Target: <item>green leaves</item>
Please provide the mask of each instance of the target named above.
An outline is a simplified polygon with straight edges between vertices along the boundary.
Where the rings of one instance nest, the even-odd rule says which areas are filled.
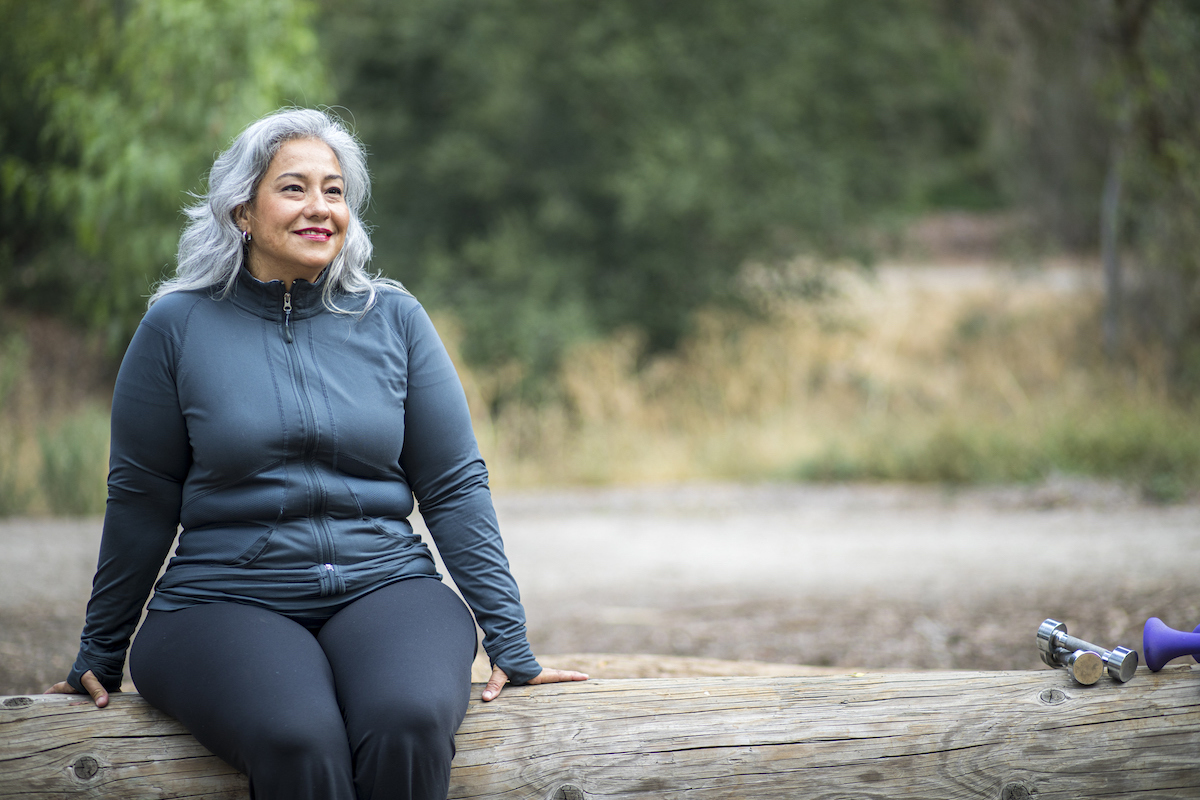
[[[695,0],[684,2],[513,0],[424,0],[396,4],[361,0],[337,4],[325,34],[332,50],[345,55],[334,63],[342,102],[354,110],[377,176],[377,264],[433,305],[447,307],[462,317],[475,359],[520,361],[535,371],[546,371],[573,340],[627,326],[639,327],[651,349],[670,347],[687,329],[696,308],[736,300],[738,274],[749,259],[771,264],[800,250],[842,254],[863,251],[858,227],[879,213],[920,205],[947,142],[938,115],[964,101],[965,87],[946,65],[939,19],[928,4],[858,3],[852,13],[834,0]]]
[[[197,190],[214,154],[251,120],[285,103],[311,104],[329,99],[305,0],[264,0],[250,4],[229,0],[149,0],[101,3],[78,0],[45,0],[36,4],[0,0],[0,16],[6,21],[0,42],[10,54],[0,95],[0,187],[5,244],[0,257],[10,259],[6,289],[20,297],[70,311],[94,327],[108,329],[115,344],[121,344],[142,312],[149,287],[171,266],[188,189]]]
[[[699,307],[742,304],[740,276],[749,262],[768,270],[799,253],[862,257],[869,252],[862,228],[920,209],[936,196],[953,196],[982,131],[961,40],[947,35],[947,12],[933,0],[903,4],[865,0],[850,7],[835,0],[572,0],[321,0],[318,18],[307,0],[0,1],[0,44],[9,52],[0,97],[0,289],[9,299],[71,313],[123,343],[153,282],[170,269],[184,205],[216,153],[249,121],[287,102],[312,105],[329,100],[324,70],[334,71],[340,101],[373,153],[376,266],[411,286],[430,306],[451,310],[462,319],[469,356],[478,361],[515,361],[534,374],[548,373],[571,343],[620,328],[637,328],[651,350],[669,348],[687,332]]]

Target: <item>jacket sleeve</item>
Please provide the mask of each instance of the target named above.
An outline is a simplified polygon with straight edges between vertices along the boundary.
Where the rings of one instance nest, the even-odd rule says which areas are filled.
[[[542,672],[527,642],[524,610],[506,557],[488,485],[488,476],[475,439],[466,399],[454,366],[424,309],[418,307],[405,317],[404,336],[408,350],[408,387],[405,405],[405,437],[400,461],[424,519],[445,564],[484,632],[483,644],[493,665],[502,668],[514,684],[526,683]]]
[[[175,378],[175,345],[165,333],[144,320],[137,330],[123,360],[115,386],[112,410],[108,494],[100,550],[78,655],[67,681],[81,692],[80,676],[90,669],[108,691],[119,691],[127,648],[155,580],[177,533],[183,486],[190,464],[190,450],[185,422],[180,409]]]

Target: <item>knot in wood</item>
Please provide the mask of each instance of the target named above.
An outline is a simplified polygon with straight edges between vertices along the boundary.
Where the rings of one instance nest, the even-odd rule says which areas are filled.
[[[577,786],[569,783],[560,785],[549,800],[585,800],[585,796],[582,790]]]
[[[1040,701],[1048,705],[1056,705],[1065,702],[1069,697],[1066,693],[1058,689],[1045,689],[1038,696]]]
[[[99,771],[100,766],[97,760],[90,756],[85,755],[78,758],[71,766],[76,777],[82,780],[88,780],[94,777]]]
[[[1001,800],[1028,800],[1036,796],[1036,792],[1030,789],[1026,784],[1019,782],[1010,782],[1004,786],[1000,796]]]
[[[3,702],[3,707],[8,708],[19,708],[28,706],[33,704],[34,700],[29,697],[18,696],[5,698]]]

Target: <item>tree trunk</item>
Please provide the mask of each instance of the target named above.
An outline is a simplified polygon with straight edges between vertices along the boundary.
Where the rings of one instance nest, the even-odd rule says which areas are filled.
[[[1120,346],[1120,332],[1122,300],[1122,280],[1119,249],[1120,202],[1122,189],[1122,145],[1114,142],[1111,151],[1102,195],[1100,227],[1101,251],[1104,277],[1105,303],[1102,326],[1103,346],[1105,355],[1111,360],[1117,356]]]
[[[1071,798],[1107,796],[1197,797],[1200,790],[1200,669],[1184,666],[1152,674],[1143,668],[1127,685],[1105,679],[1089,688],[1074,684],[1064,671],[900,673],[827,677],[710,678],[622,680],[510,688],[492,704],[473,702],[458,736],[450,797],[564,800],[719,799],[820,797],[957,798]],[[0,699],[0,798],[247,798],[246,779],[204,750],[180,725],[129,694],[114,696],[110,707],[99,711],[77,696]]]

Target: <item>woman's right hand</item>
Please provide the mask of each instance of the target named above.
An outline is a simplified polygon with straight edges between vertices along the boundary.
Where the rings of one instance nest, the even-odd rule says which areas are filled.
[[[91,696],[97,707],[102,708],[108,704],[109,695],[90,669],[82,675],[80,680],[83,686]],[[73,694],[79,694],[77,690],[66,681],[63,681],[55,684],[44,692],[44,694],[64,693]]]

